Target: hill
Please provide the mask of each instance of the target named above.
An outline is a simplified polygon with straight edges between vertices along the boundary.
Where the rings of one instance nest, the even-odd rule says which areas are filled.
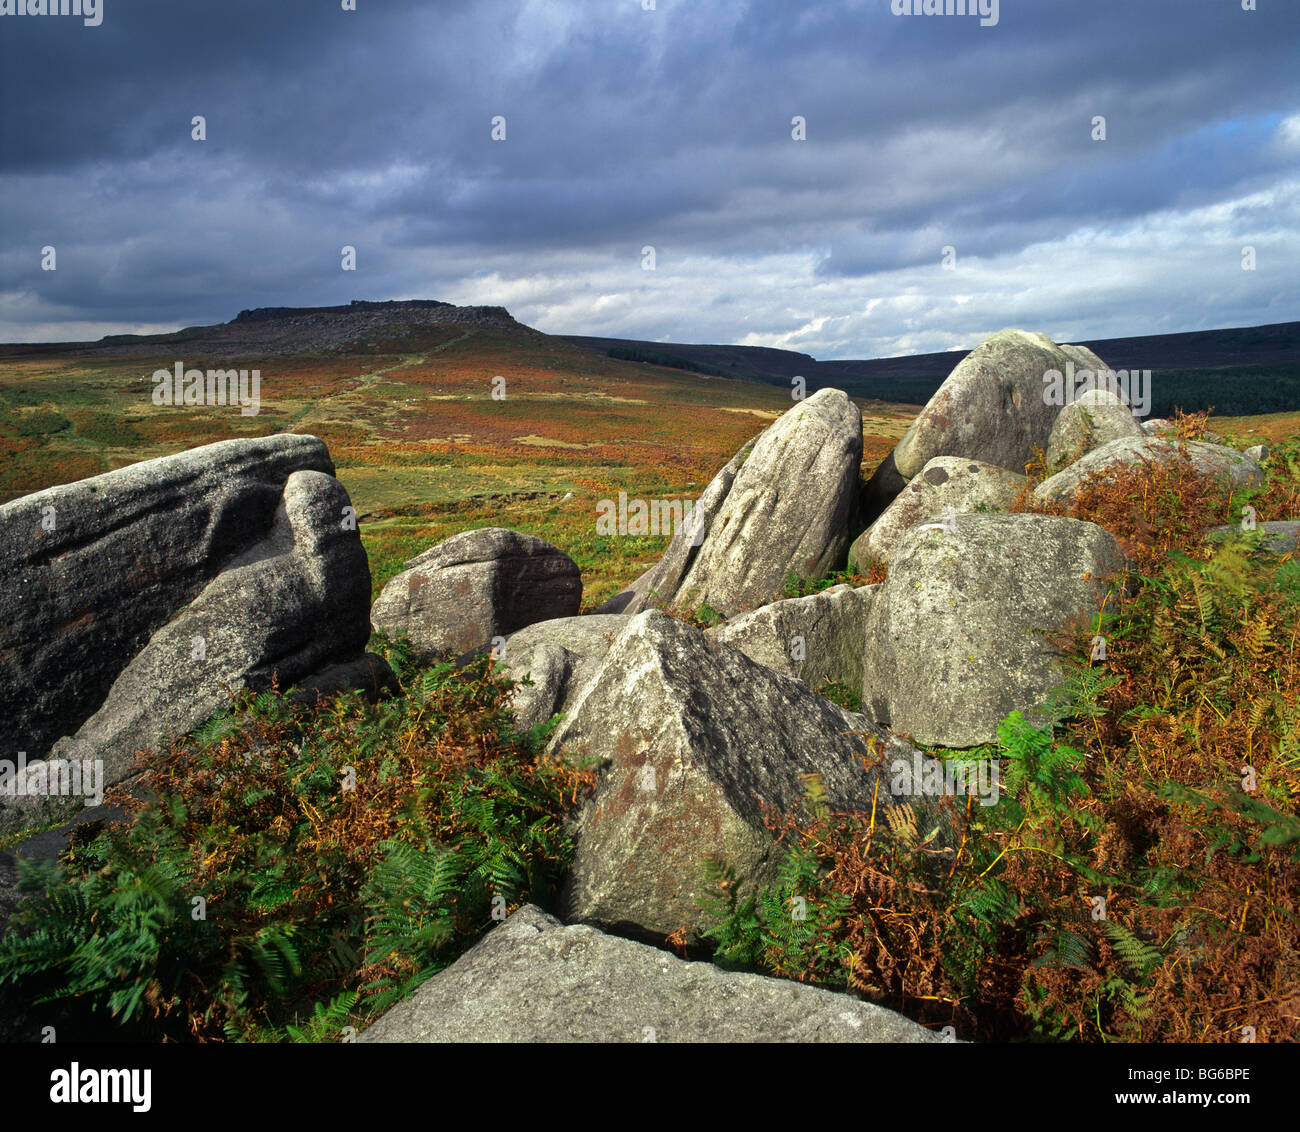
[[[311,308],[267,308],[245,311],[230,322],[159,335],[115,336],[95,342],[0,346],[0,501],[214,441],[294,431],[323,438],[360,518],[378,589],[408,556],[478,520],[536,534],[563,545],[587,571],[587,601],[597,605],[642,570],[665,546],[663,537],[607,538],[593,533],[594,505],[601,499],[693,497],[739,445],[792,404],[788,390],[605,357],[520,324],[501,307],[464,307],[419,300]],[[177,363],[260,369],[260,402],[255,416],[221,405],[154,405],[152,373]],[[879,407],[868,412],[866,445],[873,467],[905,430],[913,409]]]
[[[1153,373],[1153,415],[1169,416],[1178,406],[1190,412],[1212,408],[1235,415],[1300,410],[1300,321],[1265,326],[1082,341],[1115,369],[1151,369]],[[856,397],[898,403],[925,403],[968,350],[865,360],[820,361],[805,353],[763,347],[666,343],[598,337],[562,336],[567,342],[598,353],[787,387],[794,376],[804,377],[810,391],[829,386],[843,389]]]

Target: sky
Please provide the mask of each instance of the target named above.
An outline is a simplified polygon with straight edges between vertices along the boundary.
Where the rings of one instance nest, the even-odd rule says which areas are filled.
[[[971,0],[975,15],[910,13],[902,0],[360,0],[100,0],[96,15],[11,14],[23,0],[0,0],[0,342],[62,341],[224,322],[245,308],[420,297],[506,307],[518,320],[550,333],[783,347],[824,359],[880,357],[966,348],[1001,328],[1018,327],[1070,341],[1300,320],[1300,0]]]

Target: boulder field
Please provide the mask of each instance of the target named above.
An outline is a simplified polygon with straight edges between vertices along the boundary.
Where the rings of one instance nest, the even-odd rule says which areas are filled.
[[[906,806],[934,854],[950,853],[954,798],[921,790],[937,760],[920,747],[970,748],[991,742],[1010,711],[1041,721],[1064,671],[1051,634],[1089,624],[1126,584],[1129,566],[1114,535],[1092,523],[1016,510],[1028,497],[1027,463],[1044,453],[1049,476],[1032,494],[1059,501],[1118,468],[1187,456],[1200,474],[1257,484],[1267,452],[1169,438],[1165,422],[1139,422],[1094,353],[1016,329],[989,337],[961,361],[882,464],[862,482],[862,414],[845,393],[826,388],[803,400],[738,450],[705,488],[658,563],[596,612],[581,616],[582,572],[559,546],[501,527],[460,532],[410,559],[369,608],[371,577],[352,506],[321,440],[293,434],[216,443],[26,496],[0,508],[0,703],[13,770],[0,794],[0,835],[60,819],[68,824],[0,855],[0,917],[12,909],[14,858],[55,855],[91,801],[45,790],[58,764],[103,765],[103,786],[129,778],[133,754],[194,730],[240,689],[292,688],[299,699],[357,690],[373,699],[403,694],[386,662],[365,650],[373,628],[408,638],[419,658],[455,660],[488,648],[516,683],[510,704],[520,731],[550,723],[548,752],[594,768],[595,790],[567,816],[576,852],[554,914],[527,905],[372,1026],[362,1041],[645,1040],[937,1041],[935,1033],[857,998],[679,959],[662,949],[667,938],[712,927],[700,904],[708,859],[721,855],[745,897],[774,882],[781,851],[762,814],[795,806],[816,775],[828,804],[843,811]],[[883,583],[816,587],[829,573],[886,565]],[[1263,548],[1295,551],[1296,524],[1263,524]],[[1063,372],[1084,380],[1063,398],[1048,391]],[[791,574],[815,592],[785,596]]]

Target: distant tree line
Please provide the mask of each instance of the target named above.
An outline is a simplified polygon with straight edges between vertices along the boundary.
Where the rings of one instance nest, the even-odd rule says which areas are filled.
[[[1211,409],[1219,416],[1243,416],[1300,410],[1300,369],[1299,365],[1257,365],[1212,369],[1153,370],[1150,383],[1151,399],[1149,418],[1169,418],[1179,408],[1189,412]],[[901,378],[876,379],[846,378],[834,383],[853,396],[909,404],[926,404],[942,383],[942,378]]]
[[[606,353],[612,358],[662,366],[714,376],[731,376],[720,368],[701,363],[695,363],[679,356],[638,347],[613,347]]]

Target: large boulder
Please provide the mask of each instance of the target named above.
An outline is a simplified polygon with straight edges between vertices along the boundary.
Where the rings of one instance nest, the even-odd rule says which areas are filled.
[[[1072,464],[1039,484],[1033,494],[1038,500],[1067,500],[1073,498],[1095,472],[1103,479],[1108,472],[1121,467],[1175,461],[1186,456],[1196,473],[1206,476],[1230,477],[1235,485],[1257,486],[1263,482],[1263,473],[1258,464],[1246,454],[1225,446],[1198,441],[1176,442],[1156,437],[1146,436],[1112,440],[1094,449]]]
[[[907,532],[894,551],[888,576],[875,598],[868,621],[862,698],[864,711],[877,721],[924,744],[963,748],[996,741],[998,724],[1015,708],[1037,723],[1044,720],[1038,710],[1063,677],[1056,650],[1042,635],[1073,623],[1091,622],[1107,589],[1107,579],[1125,570],[1125,560],[1114,537],[1097,525],[1072,519],[1024,514],[956,515],[949,529],[919,527]]]
[[[541,538],[502,528],[486,528],[456,534],[406,562],[404,571],[388,582],[370,612],[375,628],[408,635],[418,656],[427,658],[447,654],[462,655],[537,622],[577,615],[583,590],[579,568],[566,553]]]
[[[630,616],[594,614],[539,622],[511,635],[506,641],[500,656],[509,677],[518,682],[510,698],[518,729],[526,730],[565,710],[582,683],[595,673]]]
[[[1142,439],[1146,434],[1141,425],[1119,395],[1107,389],[1095,389],[1087,392],[1062,408],[1052,429],[1046,451],[1046,464],[1048,471],[1053,473],[1075,462],[1094,449],[1113,440],[1124,439]]]
[[[906,531],[919,524],[943,519],[948,514],[972,513],[982,506],[989,510],[1007,510],[1028,484],[1025,476],[985,462],[962,457],[942,456],[931,459],[874,523],[855,540],[849,551],[849,568],[861,571],[872,561],[887,562],[893,548]]]
[[[694,508],[694,523],[679,528],[661,562],[637,584],[642,588],[617,611],[635,614],[656,605],[678,608],[706,603],[725,617],[778,596],[789,574],[818,579],[843,564],[850,540],[850,524],[857,513],[863,426],[859,409],[842,391],[827,388],[799,403],[738,452],[707,488]]]
[[[632,614],[663,605],[676,591],[697,555],[700,543],[725,504],[737,474],[752,452],[759,437],[755,437],[742,446],[710,482],[695,502],[690,521],[677,528],[671,541],[660,561],[640,575],[627,589],[615,595],[596,610],[598,614]]]
[[[1106,375],[1111,373],[1105,362],[1088,347],[1072,344],[1061,344],[1059,348],[1074,365],[1076,379],[1081,391],[1101,385]]]
[[[956,366],[894,449],[893,457],[897,472],[910,481],[935,456],[950,455],[966,457],[1022,473],[1035,448],[1046,448],[1052,427],[1063,401],[1048,395],[1048,374],[1076,372],[1081,368],[1105,368],[1096,355],[1081,347],[1063,348],[1044,335],[1006,329],[986,339]]]
[[[658,948],[603,933],[587,925],[565,925],[534,906],[521,907],[448,968],[425,982],[411,998],[389,1010],[360,1036],[363,1043],[710,1042],[776,1042],[933,1043],[944,1039],[901,1015],[850,996],[760,975],[723,970],[707,962],[688,962]]]
[[[102,761],[105,785],[127,778],[134,752],[157,744],[169,735],[185,735],[229,703],[231,692],[288,687],[333,661],[357,655],[369,637],[370,572],[355,524],[344,520],[351,504],[340,482],[320,471],[302,471],[291,474],[267,536],[235,559],[148,641],[119,674],[99,708],[71,736],[54,743],[48,765]],[[30,791],[2,802],[0,830],[16,828],[66,812],[71,799]],[[49,772],[39,765],[28,770],[28,777]]]
[[[816,594],[776,602],[739,615],[707,631],[708,635],[736,649],[758,663],[799,680],[817,692],[828,682],[857,691],[861,686],[866,620],[876,586],[853,587],[839,584]]]
[[[314,436],[281,435],[216,443],[28,495],[0,507],[0,718],[6,722],[6,739],[33,759],[43,757],[57,739],[75,731],[101,704],[125,666],[170,618],[199,594],[231,561],[265,540],[273,525],[287,479],[297,471],[335,472],[325,445]]]
[[[893,759],[911,760],[916,751],[863,716],[849,713],[794,679],[770,670],[682,621],[653,609],[631,618],[594,678],[584,685],[551,741],[551,750],[575,759],[592,758],[601,768],[596,792],[574,817],[575,857],[560,901],[566,918],[662,939],[683,926],[707,927],[711,922],[700,908],[707,854],[715,853],[736,870],[740,898],[773,881],[779,856],[761,815],[764,802],[785,812],[806,794],[806,775],[819,774],[832,808],[865,810],[914,799],[890,794]],[[924,820],[938,807],[932,798],[917,799]]]
[[[0,832],[9,832],[73,812],[84,801],[65,792],[74,772],[91,771],[100,788],[123,779],[135,751],[188,731],[228,702],[228,691],[291,685],[325,664],[359,654],[368,638],[369,569],[348,496],[336,479],[324,445],[313,437],[285,435],[215,444],[27,496],[0,507],[8,537],[0,546],[0,699],[13,745],[4,764],[28,763],[24,773],[5,780],[10,794],[0,796]]]

